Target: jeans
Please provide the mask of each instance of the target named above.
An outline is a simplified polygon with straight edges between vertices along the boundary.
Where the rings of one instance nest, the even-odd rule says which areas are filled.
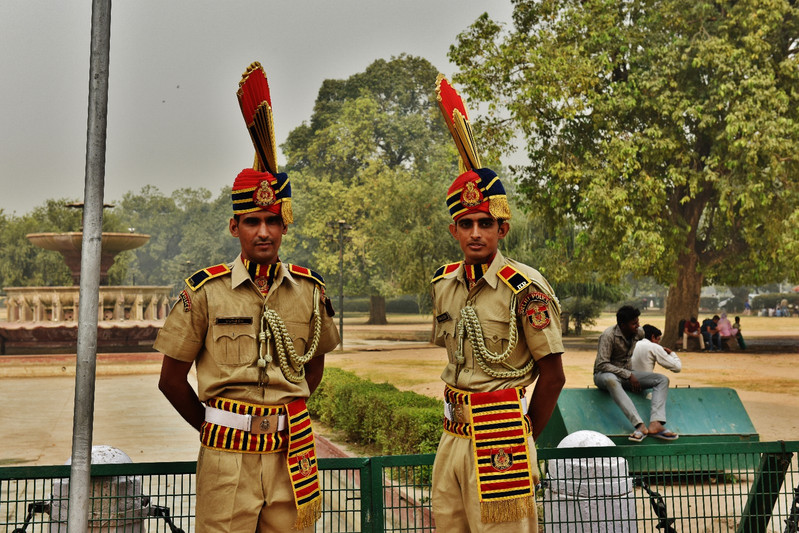
[[[712,334],[709,332],[702,332],[706,349],[713,351],[721,351],[721,338],[719,333]]]

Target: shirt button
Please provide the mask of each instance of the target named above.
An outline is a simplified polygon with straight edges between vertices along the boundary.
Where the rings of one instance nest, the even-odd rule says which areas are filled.
[[[496,341],[498,340],[498,336],[497,335],[493,335],[492,338],[492,340]]]

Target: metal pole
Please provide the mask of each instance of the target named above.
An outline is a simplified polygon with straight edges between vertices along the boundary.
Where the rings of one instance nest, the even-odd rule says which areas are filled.
[[[88,529],[89,502],[91,481],[90,475],[95,383],[101,243],[106,145],[111,0],[92,0],[92,15],[85,179],[79,310],[78,325],[77,356],[68,520],[69,533],[85,533]]]
[[[339,237],[340,259],[339,263],[340,275],[339,308],[339,321],[340,337],[341,339],[339,347],[340,351],[343,351],[343,322],[344,306],[343,302],[344,284],[343,256],[344,238],[344,233],[345,220],[338,220],[339,230]]]

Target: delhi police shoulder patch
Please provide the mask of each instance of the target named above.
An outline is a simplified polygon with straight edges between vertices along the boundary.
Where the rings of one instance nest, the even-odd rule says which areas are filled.
[[[533,328],[541,330],[545,329],[551,323],[549,307],[551,302],[551,298],[543,292],[534,291],[527,294],[520,303],[518,309],[518,315],[524,316]]]
[[[196,291],[206,282],[211,279],[225,275],[231,272],[230,267],[226,264],[220,264],[202,269],[196,272],[191,276],[185,280],[186,284],[194,291]]]

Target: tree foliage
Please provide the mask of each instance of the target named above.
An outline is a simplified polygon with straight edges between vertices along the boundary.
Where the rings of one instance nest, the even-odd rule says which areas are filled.
[[[472,98],[487,103],[483,130],[497,150],[509,151],[515,132],[521,133],[530,164],[516,170],[521,193],[529,199],[529,206],[556,227],[576,227],[572,256],[579,267],[588,263],[613,282],[626,272],[652,276],[669,286],[666,326],[667,342],[680,318],[696,314],[703,283],[754,284],[797,274],[796,254],[799,249],[799,164],[799,62],[797,58],[799,7],[790,0],[701,1],[516,0],[510,32],[484,15],[462,34],[449,54],[462,70],[455,78]]]
[[[428,296],[428,282],[433,270],[442,263],[451,260],[457,249],[445,229],[449,222],[444,200],[446,188],[457,171],[457,156],[436,104],[434,93],[437,70],[425,59],[401,56],[387,61],[377,60],[364,71],[344,80],[326,80],[321,87],[310,122],[293,130],[282,147],[288,158],[287,168],[292,180],[297,225],[288,232],[296,244],[293,253],[326,274],[330,280],[336,279],[340,261],[337,222],[343,219],[349,227],[343,258],[347,293],[386,297],[404,293]],[[331,282],[329,290],[337,293],[337,284]]]

